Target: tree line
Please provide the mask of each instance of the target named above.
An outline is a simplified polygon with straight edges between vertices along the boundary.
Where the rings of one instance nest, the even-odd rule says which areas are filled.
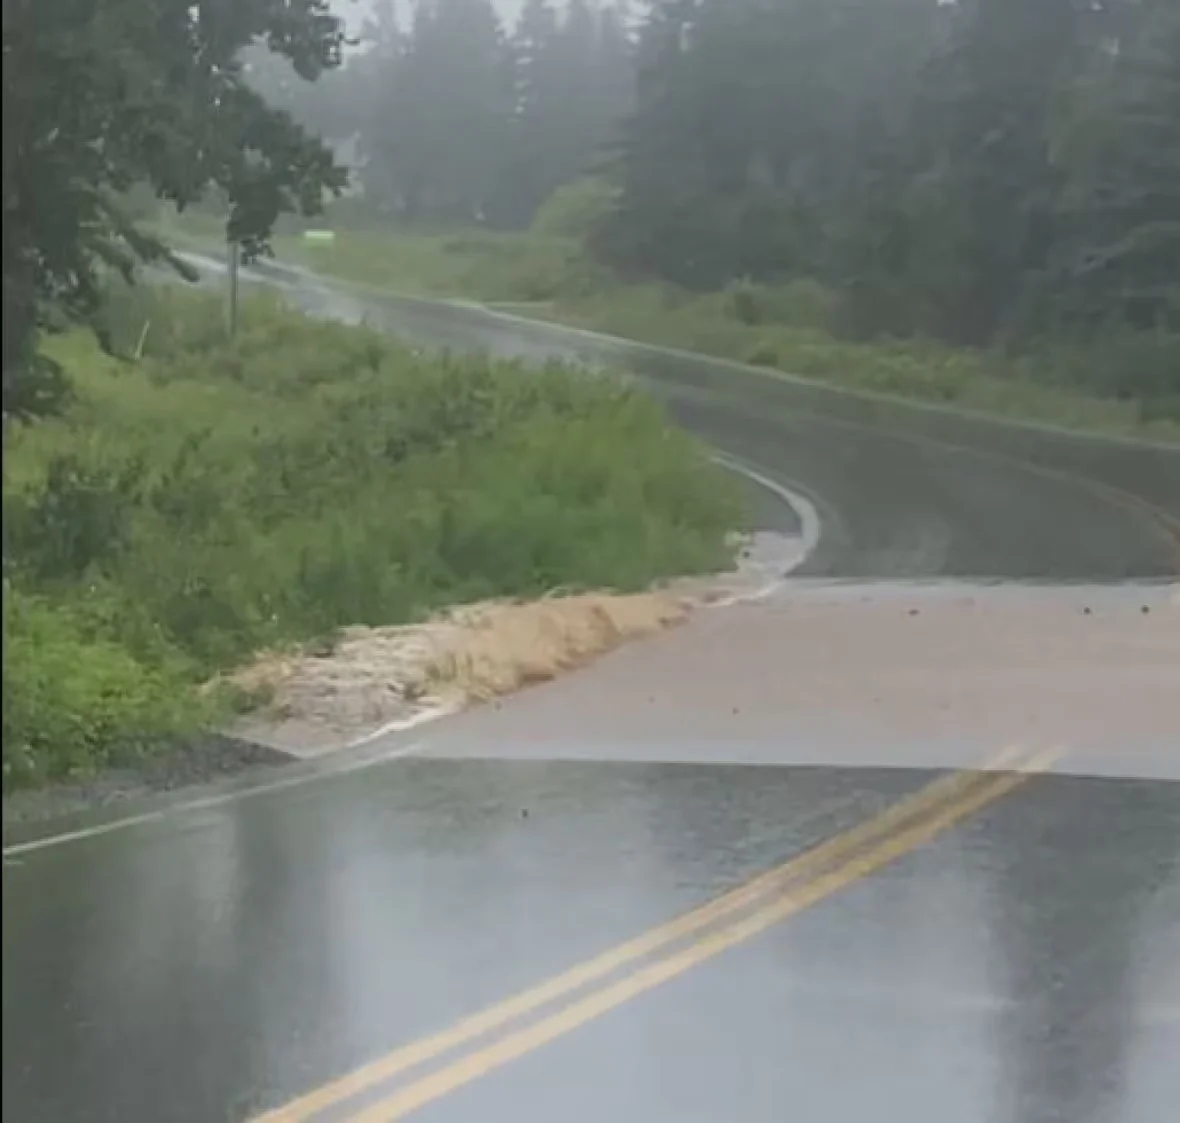
[[[4,0],[4,394],[6,418],[48,409],[60,387],[36,361],[36,333],[59,322],[92,316],[100,271],[167,254],[133,222],[120,200],[135,186],[185,207],[213,188],[230,201],[230,233],[257,252],[282,211],[314,212],[349,180],[370,212],[403,222],[524,228],[558,186],[593,175],[609,203],[588,236],[589,251],[622,273],[708,291],[742,279],[768,283],[809,276],[839,295],[839,331],[858,337],[919,334],[973,346],[1098,337],[1131,340],[1103,376],[1109,393],[1180,397],[1180,2],[1173,0],[527,0],[509,27],[488,0],[382,0],[357,44],[349,44],[324,0]]]
[[[637,39],[637,96],[615,162],[621,202],[604,236],[604,250],[622,265],[658,273],[692,287],[716,287],[739,275],[765,280],[800,274],[826,279],[842,291],[851,330],[921,332],[968,344],[1116,325],[1155,332],[1180,329],[1180,3],[1166,0],[657,0]],[[1180,391],[1180,352],[1170,351],[1176,368],[1155,371]]]
[[[247,57],[251,82],[270,101],[289,110],[307,128],[332,141],[357,164],[355,179],[369,204],[386,215],[417,223],[482,224],[505,228],[523,227],[553,190],[579,176],[604,153],[633,102],[633,42],[631,11],[625,2],[526,0],[515,23],[505,27],[491,0],[423,0],[403,9],[386,0],[377,6],[346,64],[312,87],[298,81],[288,63],[259,46]]]

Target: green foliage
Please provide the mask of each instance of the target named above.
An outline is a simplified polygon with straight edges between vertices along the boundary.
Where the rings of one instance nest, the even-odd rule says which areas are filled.
[[[106,0],[96,4],[69,0],[5,0],[3,34],[3,412],[5,420],[30,418],[60,409],[66,401],[60,369],[37,351],[37,332],[93,319],[100,307],[103,282],[111,272],[128,278],[138,263],[168,261],[180,272],[186,271],[161,240],[136,227],[135,216],[144,212],[144,191],[185,208],[214,186],[229,200],[228,230],[250,254],[260,251],[279,212],[317,210],[325,192],[341,189],[345,177],[325,148],[301,130],[286,113],[272,111],[244,81],[239,49],[259,38],[290,61],[304,79],[338,64],[342,33],[325,0],[239,0],[232,4],[194,4],[187,0]]]
[[[492,0],[426,0],[415,4],[406,26],[399,26],[390,5],[377,5],[357,51],[331,80],[310,93],[293,82],[274,61],[252,61],[251,80],[273,103],[288,108],[303,124],[329,138],[354,142],[368,207],[388,218],[415,223],[483,224],[492,228],[525,228],[548,195],[601,162],[603,151],[631,100],[631,40],[623,5],[527,0],[512,27],[504,27]]]
[[[697,296],[654,285],[618,289],[566,306],[571,321],[635,339],[687,348],[863,390],[958,406],[1002,416],[1093,430],[1180,440],[1180,418],[1173,382],[1180,354],[1175,336],[1125,332],[1101,342],[1060,340],[1010,355],[996,348],[970,349],[918,338],[854,342],[834,336],[826,325],[830,302],[812,285],[791,285],[762,296],[777,312],[774,319],[750,321],[747,302],[734,303],[734,293]]]
[[[217,299],[174,290],[132,290],[110,307],[111,334],[122,349],[143,339],[138,324],[151,320],[139,362],[103,355],[84,334],[53,340],[53,355],[73,376],[77,397],[65,416],[12,434],[4,493],[4,556],[14,599],[5,601],[5,768],[14,781],[120,759],[147,738],[194,717],[191,687],[262,648],[306,641],[346,624],[412,621],[445,604],[487,596],[538,594],[559,586],[638,588],[666,574],[707,570],[724,562],[726,534],[741,518],[731,480],[713,471],[691,438],[671,428],[655,404],[612,378],[551,367],[539,371],[485,360],[422,357],[368,330],[304,319],[263,296],[246,301],[235,341],[226,342]],[[51,685],[69,663],[58,712]]]
[[[933,338],[991,354],[1015,352],[1020,361],[988,358],[987,369],[1028,371],[1054,389],[1067,369],[1074,384],[1119,398],[1137,397],[1144,415],[1167,415],[1180,388],[1180,364],[1173,364],[1180,313],[1180,7],[1172,0],[970,0],[774,0],[758,4],[727,0],[654,3],[639,35],[637,96],[612,168],[619,190],[614,214],[594,239],[597,252],[632,278],[656,278],[699,292],[725,291],[737,318],[753,329],[769,322],[752,288],[817,277],[834,300],[827,323],[846,340]],[[763,338],[749,348],[763,363],[782,347]]]
[[[6,578],[3,593],[3,782],[6,789],[65,775],[87,775],[106,765],[130,764],[155,747],[162,738],[178,735],[218,715],[217,699],[202,697],[190,689],[179,663],[149,664],[133,656],[125,647],[95,635],[80,612],[16,590]]]
[[[1054,256],[1054,281],[1061,290],[1060,303],[1071,319],[1180,331],[1180,7],[1170,0],[1144,0],[1138,18],[1134,20],[1113,57],[1100,55],[1076,81],[1068,115],[1059,130],[1052,157],[1064,183],[1056,201],[1060,240]],[[1180,365],[1174,365],[1170,391],[1180,396]]]
[[[366,197],[331,223],[338,230],[400,223],[403,233],[312,251],[315,266],[391,287],[501,301],[569,305],[620,284],[657,283],[711,297],[702,333],[727,334],[731,315],[753,330],[823,326],[845,344],[908,339],[924,355],[931,339],[987,355],[986,368],[1058,391],[1067,379],[1084,392],[1137,401],[1144,416],[1166,416],[1180,387],[1180,370],[1168,365],[1180,321],[1180,100],[1180,9],[1174,0],[771,0],[658,0],[645,6],[637,29],[620,6],[528,0],[511,29],[500,28],[490,0],[429,0],[401,30],[385,8],[333,91],[300,88],[270,72],[258,85],[333,137],[357,129]],[[481,234],[449,239],[410,236],[431,227],[529,228],[526,240]],[[785,343],[747,339],[737,351],[768,363]]]
[[[402,293],[469,298],[492,302],[546,302],[593,291],[610,279],[606,270],[589,260],[582,248],[570,238],[532,234],[522,235],[478,229],[431,234],[384,227],[357,232],[338,229],[333,244],[311,245],[293,236],[276,240],[276,251],[281,257],[305,264],[326,275]]]
[[[615,221],[598,244],[609,259],[625,269],[651,273],[694,290],[714,290],[743,275],[763,282],[822,271],[840,239],[836,221],[854,206],[863,169],[894,136],[900,107],[911,95],[939,13],[936,0],[772,0],[768,3],[668,0],[653,4],[638,38],[637,104],[625,125],[614,171],[622,188]]]
[[[850,338],[847,303],[838,290],[805,277],[771,285],[742,279],[714,293],[696,294],[666,283],[628,284],[601,266],[593,266],[569,241],[529,235],[487,234],[408,235],[379,231],[362,236],[341,232],[333,246],[310,248],[283,241],[279,250],[343,279],[403,292],[479,299],[525,313],[640,340],[689,349],[861,389],[962,406],[999,415],[1117,433],[1139,433],[1169,439],[1179,437],[1175,380],[1179,365],[1176,334],[1107,329],[1098,339],[1085,333],[1062,334],[1006,349],[953,347],[928,337]]]
[[[725,288],[720,310],[722,314],[748,326],[775,325],[829,329],[835,321],[838,299],[833,292],[814,280],[801,279],[774,286],[762,285],[746,280],[732,283]]]
[[[559,187],[539,205],[531,225],[531,232],[544,238],[568,238],[580,246],[589,243],[598,233],[613,211],[617,193],[609,183],[601,179],[585,177]]]

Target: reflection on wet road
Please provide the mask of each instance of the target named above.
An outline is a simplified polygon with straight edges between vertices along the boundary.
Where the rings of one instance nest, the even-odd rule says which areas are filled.
[[[588,960],[924,791],[934,776],[903,770],[779,769],[664,765],[415,760],[23,857],[4,871],[4,1118],[123,1123],[237,1119],[277,1106]],[[976,791],[964,785],[781,883],[732,913],[738,923],[794,893],[783,923],[771,923],[581,1021],[567,1011],[728,930],[728,916],[631,961],[499,1026],[360,1089],[359,1094],[275,1119],[387,1119],[412,1096],[425,1120],[779,1120],[788,1106],[802,1118],[904,1118],[989,1123],[1165,1123],[1176,1101],[1180,1027],[1180,785],[1042,776],[948,824],[945,810]],[[840,871],[877,851],[896,842],[893,864]]]
[[[1004,772],[944,774],[910,768],[744,766],[714,730],[716,765],[625,760],[482,759],[471,713],[461,758],[411,757],[195,804],[112,831],[6,849],[3,891],[3,1117],[23,1123],[383,1122],[391,1119],[669,1123],[873,1119],[941,1123],[1169,1123],[1180,1092],[1180,783],[1068,777],[1069,755],[1013,753],[994,763]],[[1038,578],[1057,581],[1174,577],[1180,564],[1180,451],[1079,440],[861,398],[672,354],[506,319],[484,309],[353,295],[279,273],[297,300],[320,313],[374,319],[424,343],[622,364],[644,376],[680,419],[723,448],[813,497],[825,529],[810,576]]]

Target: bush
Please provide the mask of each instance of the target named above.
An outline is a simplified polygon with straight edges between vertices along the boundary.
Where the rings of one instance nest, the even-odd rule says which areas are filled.
[[[1028,378],[1040,377],[1061,386],[1078,387],[1093,394],[1134,403],[1144,421],[1169,420],[1180,423],[1180,334],[1163,331],[1136,331],[1114,328],[1086,340],[1066,340],[1019,358],[1019,365]]]
[[[722,294],[721,313],[747,326],[776,325],[807,328],[830,329],[834,321],[839,298],[818,282],[804,279],[799,279],[775,286],[762,285],[746,280],[731,283]]]
[[[216,699],[204,698],[189,688],[179,662],[145,665],[116,643],[92,637],[69,609],[20,593],[5,580],[3,595],[3,786],[21,786],[59,776],[89,774],[104,766],[130,763],[151,750],[161,740],[210,720],[218,712]]]
[[[580,246],[588,245],[612,213],[617,201],[617,190],[602,179],[587,177],[560,187],[552,193],[538,209],[531,224],[531,232],[546,238],[566,238]]]
[[[75,376],[76,402],[65,418],[13,434],[4,493],[4,554],[15,600],[5,602],[5,641],[17,663],[5,684],[5,772],[14,780],[69,772],[122,757],[126,747],[193,715],[175,685],[198,683],[264,647],[303,641],[345,625],[412,621],[447,603],[490,596],[539,594],[557,586],[638,588],[659,577],[714,568],[725,559],[725,536],[742,517],[732,482],[712,469],[692,439],[671,427],[655,404],[613,378],[553,367],[535,370],[479,358],[423,357],[365,329],[305,319],[264,297],[244,301],[237,339],[227,344],[216,298],[165,289],[121,306],[134,338],[141,318],[151,323],[139,363],[104,356],[82,335],[55,340],[55,354]],[[73,661],[58,710],[49,685]]]
[[[1017,357],[993,350],[958,348],[921,338],[854,341],[832,334],[837,314],[830,291],[806,281],[770,288],[739,281],[720,293],[697,295],[659,284],[605,287],[585,298],[567,303],[553,315],[574,323],[629,338],[684,348],[863,390],[959,406],[992,414],[1108,432],[1140,434],[1167,440],[1180,437],[1176,382],[1180,366],[1176,335],[1144,333],[1115,333],[1082,343],[1042,345]]]

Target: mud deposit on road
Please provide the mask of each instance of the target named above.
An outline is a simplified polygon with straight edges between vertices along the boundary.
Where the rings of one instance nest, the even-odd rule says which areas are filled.
[[[232,677],[240,687],[265,692],[269,703],[231,730],[235,736],[299,756],[317,756],[393,730],[404,729],[566,674],[631,641],[655,635],[684,623],[697,608],[759,597],[775,586],[797,555],[797,539],[761,531],[738,543],[738,561],[731,572],[707,577],[679,579],[647,592],[624,594],[605,592],[551,596],[531,602],[491,601],[452,608],[418,625],[347,628],[329,644],[299,652],[266,653]]]
[[[793,580],[765,600],[697,614],[682,628],[606,657],[587,671],[512,699],[492,713],[471,713],[449,720],[431,738],[431,755],[790,765],[803,764],[956,768],[977,766],[1009,746],[1026,751],[1061,749],[1064,769],[1087,774],[1180,778],[1180,589],[1173,585],[1061,586],[957,583],[851,583]]]

